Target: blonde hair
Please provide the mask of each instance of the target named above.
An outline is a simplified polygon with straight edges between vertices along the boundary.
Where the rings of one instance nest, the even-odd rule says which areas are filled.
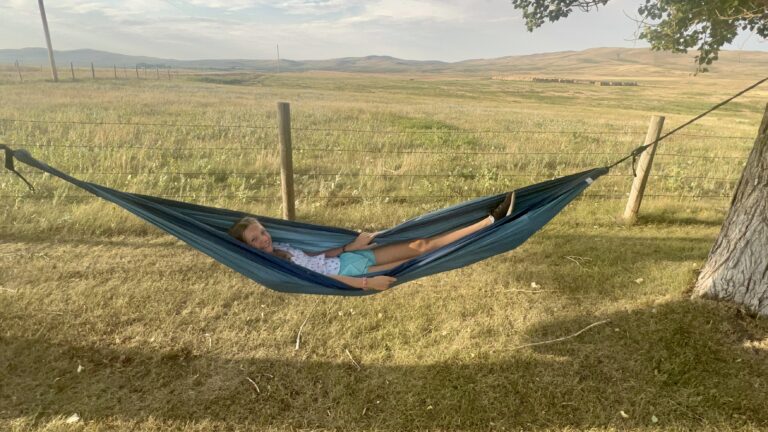
[[[237,221],[229,228],[228,233],[231,236],[244,243],[247,243],[244,237],[245,230],[250,226],[254,224],[260,224],[259,220],[254,217],[246,216]],[[272,254],[278,257],[286,260],[290,260],[292,256],[291,254],[285,251],[274,248]]]

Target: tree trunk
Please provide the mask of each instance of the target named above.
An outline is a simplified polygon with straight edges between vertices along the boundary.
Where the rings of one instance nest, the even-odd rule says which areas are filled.
[[[743,305],[758,315],[768,316],[768,104],[757,137],[733,198],[732,204],[719,235],[710,252],[707,262],[701,272],[694,290],[694,296],[708,297],[732,301]]]

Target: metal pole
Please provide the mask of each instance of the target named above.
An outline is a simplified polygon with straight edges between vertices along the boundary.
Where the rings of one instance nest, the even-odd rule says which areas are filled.
[[[43,0],[38,0],[39,8],[42,20],[45,35],[48,51],[52,74],[54,82],[58,82],[58,76],[54,58],[54,55],[50,37],[48,25],[44,7]]]

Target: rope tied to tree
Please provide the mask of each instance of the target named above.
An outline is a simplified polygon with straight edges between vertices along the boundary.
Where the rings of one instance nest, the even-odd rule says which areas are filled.
[[[632,168],[633,176],[636,176],[635,167],[637,157],[652,146],[660,142],[664,139],[693,123],[730,102],[740,96],[757,87],[768,80],[767,76],[734,95],[715,105],[706,111],[700,114],[648,144],[642,145],[634,149],[630,154],[608,166],[606,168],[610,169],[630,158],[632,158]]]

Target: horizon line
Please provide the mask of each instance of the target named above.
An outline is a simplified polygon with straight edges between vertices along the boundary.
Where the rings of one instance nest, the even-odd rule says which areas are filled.
[[[583,52],[592,50],[607,49],[633,51],[648,51],[662,55],[682,56],[693,55],[698,51],[692,50],[687,53],[676,53],[668,51],[657,51],[649,48],[611,47],[605,46],[574,50],[547,51],[525,54],[514,54],[497,57],[483,58],[469,58],[462,60],[453,61],[437,60],[420,60],[397,57],[385,54],[372,54],[361,56],[349,56],[314,59],[301,59],[279,58],[283,61],[322,61],[352,58],[365,58],[376,57],[387,58],[417,62],[434,62],[446,64],[462,63],[463,62],[485,60],[493,60],[512,57],[525,57],[539,55],[566,53]],[[53,49],[54,53],[68,53],[80,51],[92,51],[109,54],[118,55],[129,57],[143,57],[162,60],[170,60],[180,62],[209,61],[277,61],[277,58],[206,58],[184,59],[161,57],[137,54],[125,54],[118,52],[108,51],[90,48],[67,49],[69,50]],[[768,54],[768,51],[750,50],[733,50],[721,49],[720,53],[763,53]],[[25,47],[21,48],[0,48],[1,51],[41,50],[48,51],[46,47]]]

